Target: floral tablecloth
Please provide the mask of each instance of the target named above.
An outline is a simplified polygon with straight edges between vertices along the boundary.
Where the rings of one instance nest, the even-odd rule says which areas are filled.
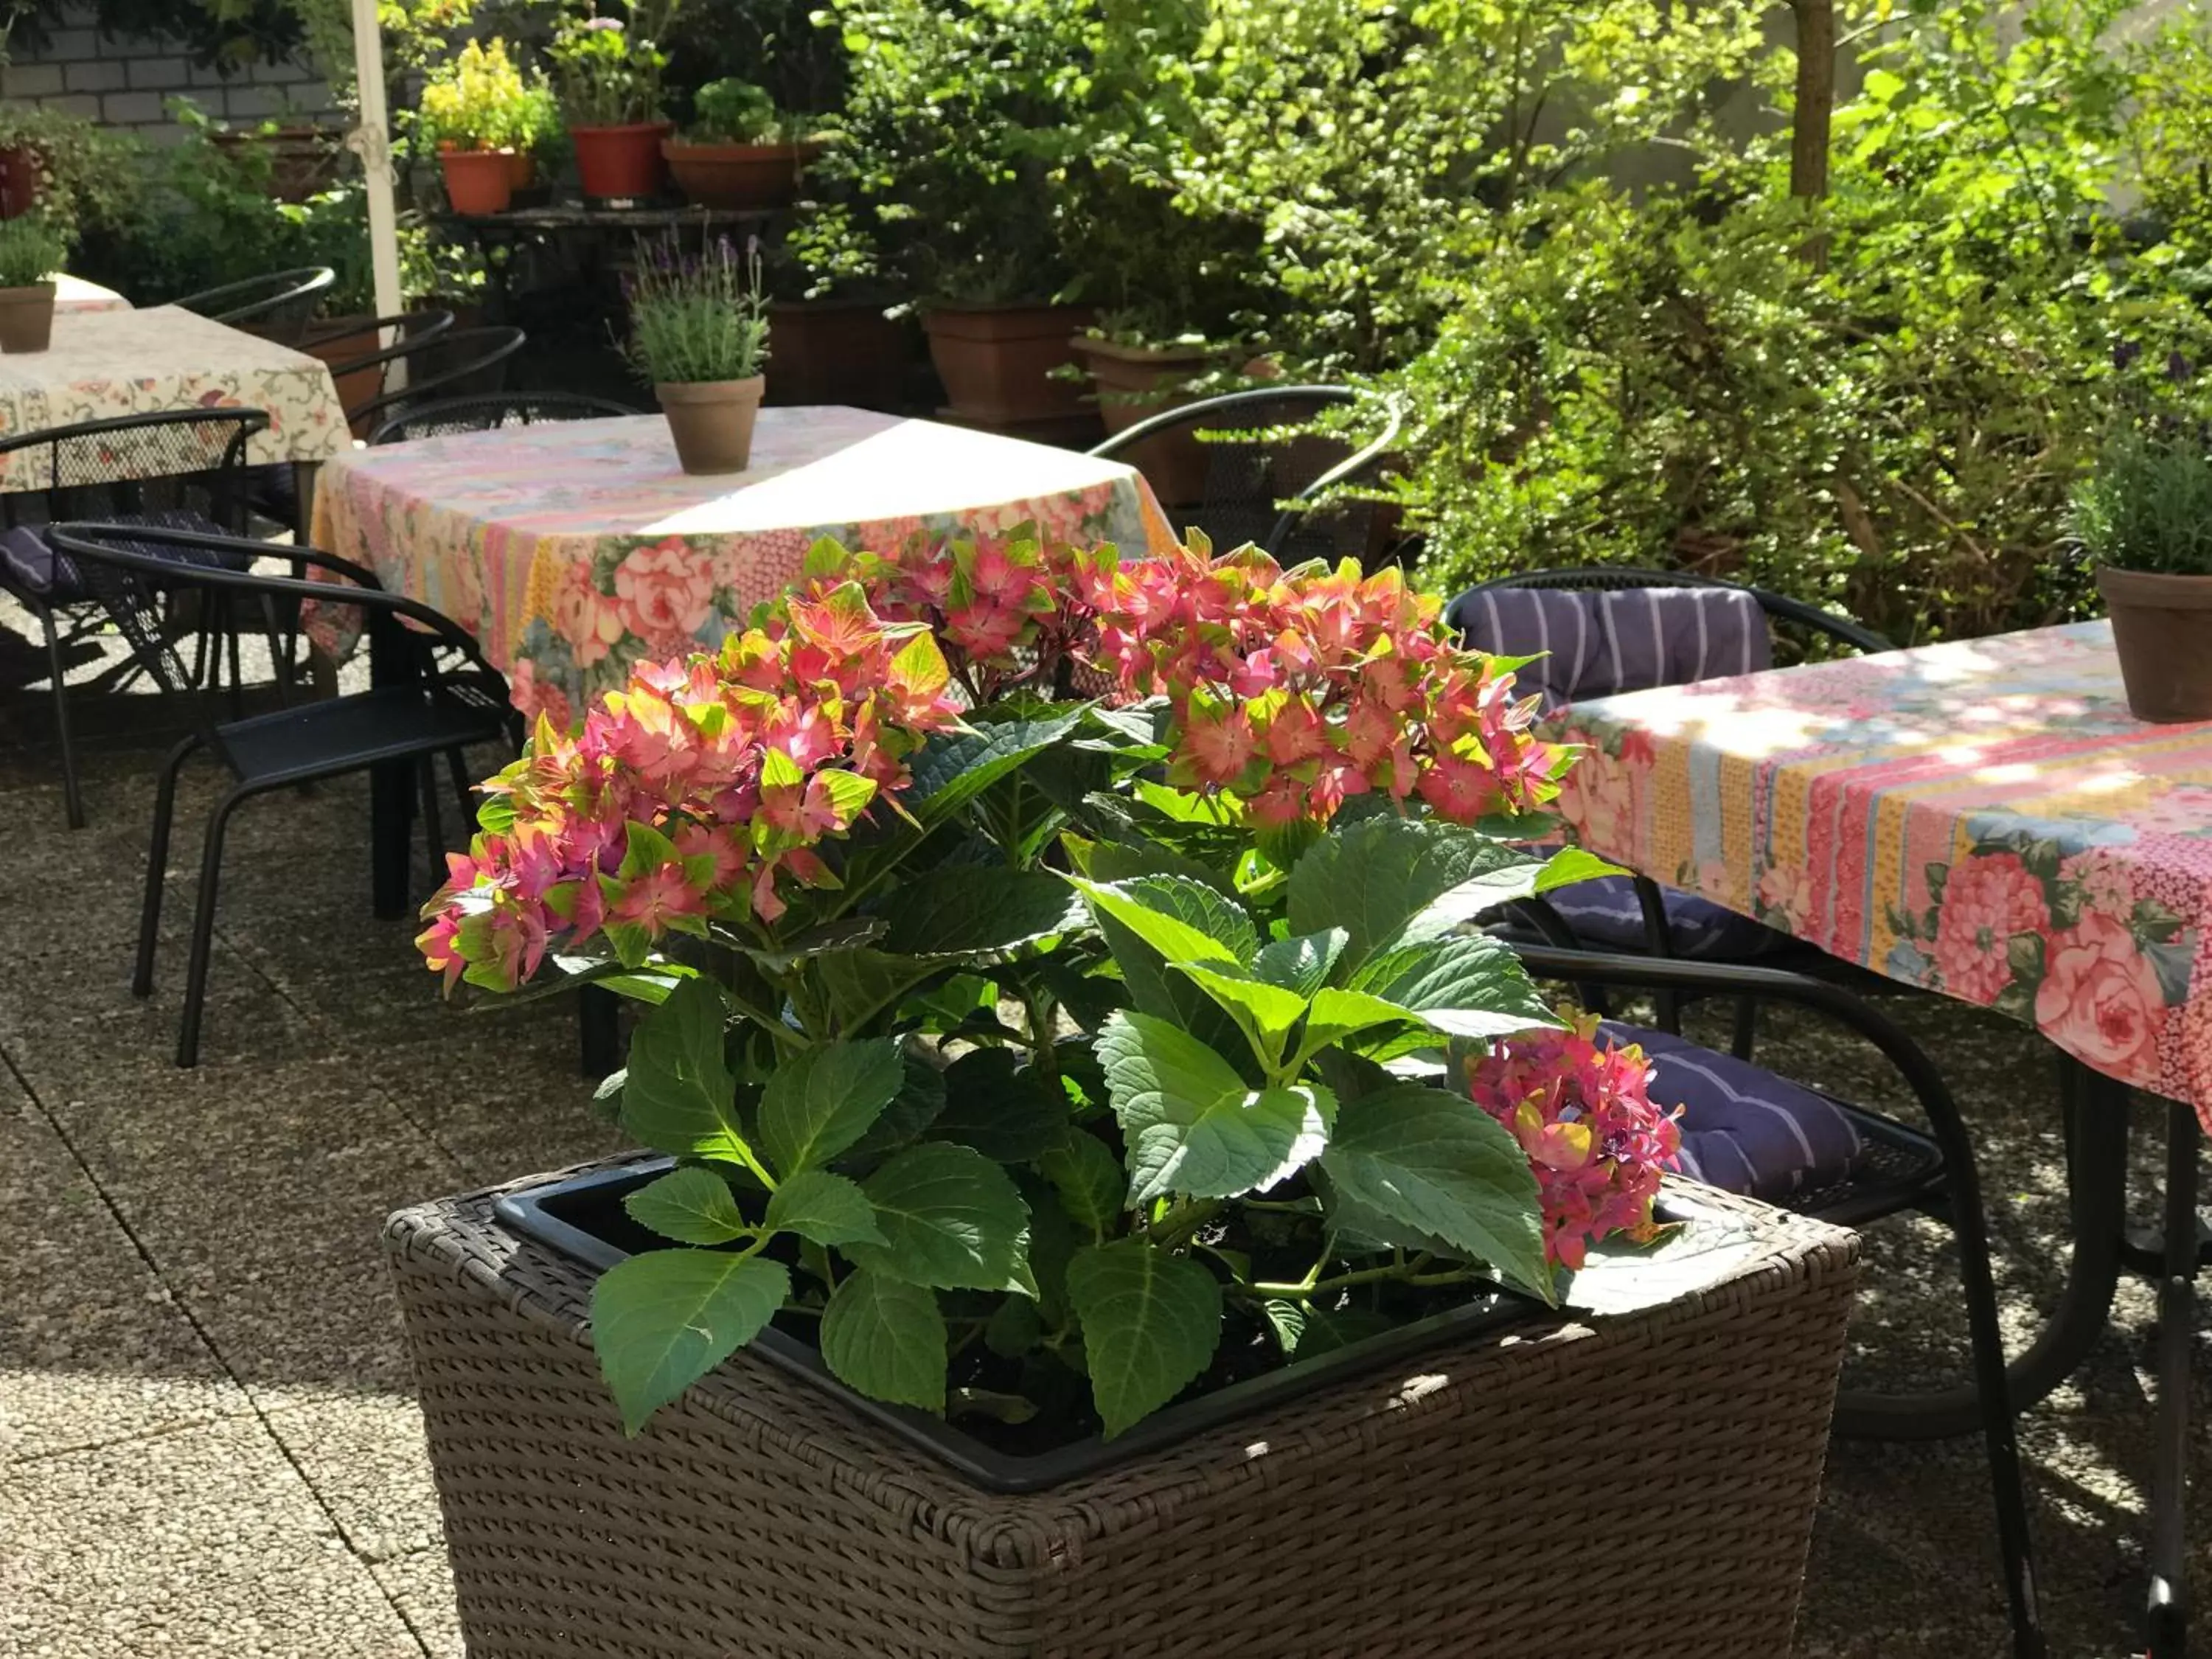
[[[312,356],[170,306],[148,309],[57,313],[47,351],[0,355],[0,435],[104,419],[196,407],[258,409],[270,415],[270,426],[247,446],[248,463],[321,462],[352,441],[327,367]],[[35,448],[0,457],[0,492],[45,489],[52,483],[46,453]],[[141,477],[174,468],[173,457],[154,461],[124,442],[113,453],[114,477]]]
[[[96,283],[63,272],[55,276],[57,313],[115,311],[132,309],[131,302],[120,294]]]
[[[916,532],[994,538],[1032,520],[1048,535],[1139,550],[1164,544],[1170,527],[1141,477],[1126,465],[951,426],[830,405],[762,410],[748,471],[717,477],[682,473],[660,416],[549,423],[434,438],[349,453],[323,469],[315,498],[314,544],[374,569],[385,586],[429,603],[475,633],[488,659],[508,675],[517,708],[565,721],[592,696],[623,684],[631,662],[714,645],[799,572],[807,547],[821,537],[887,550]],[[335,605],[314,607],[310,637],[334,656],[351,649],[356,612]]]
[[[1656,879],[1687,888],[1874,971],[2021,1018],[2098,1072],[2193,1104],[2212,1127],[2212,725],[2148,726],[2128,714],[2107,624],[2100,621],[1598,699],[1562,711],[1553,732],[1591,746],[1568,779],[1562,809],[1584,845]]]

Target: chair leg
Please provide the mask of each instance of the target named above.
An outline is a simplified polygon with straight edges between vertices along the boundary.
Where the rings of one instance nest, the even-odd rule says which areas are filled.
[[[165,882],[167,860],[173,816],[174,799],[182,763],[200,745],[201,738],[195,733],[179,743],[166,759],[158,784],[137,950],[131,988],[133,995],[142,999],[150,995],[153,987],[159,922]]]
[[[230,702],[234,718],[244,718],[244,682],[241,666],[237,616],[226,595],[218,611],[227,640],[230,677]]]
[[[477,807],[465,752],[459,747],[445,751],[451,779],[461,814],[461,830],[465,836],[475,822]]]
[[[619,1000],[617,994],[598,985],[586,985],[580,989],[578,1006],[580,1072],[586,1079],[598,1079],[610,1075],[620,1065]]]
[[[196,1066],[211,945],[214,915],[218,894],[222,848],[228,817],[242,798],[235,789],[225,794],[210,816],[207,828],[191,943],[187,980],[176,1064],[184,1069]]]
[[[434,891],[447,879],[446,844],[439,805],[440,788],[434,757],[425,754],[417,758],[417,784],[424,821],[426,843],[432,879],[431,890]]]
[[[273,678],[279,708],[289,708],[292,647],[290,640],[282,637],[273,598],[266,593],[259,596],[264,629],[270,653]]]
[[[36,606],[42,624],[47,656],[64,780],[66,820],[70,830],[82,829],[86,823],[67,705],[64,665],[52,605],[41,602]]]
[[[1755,997],[1743,996],[1735,1000],[1731,1050],[1735,1058],[1747,1061],[1752,1060],[1756,1042],[1759,1005]]]

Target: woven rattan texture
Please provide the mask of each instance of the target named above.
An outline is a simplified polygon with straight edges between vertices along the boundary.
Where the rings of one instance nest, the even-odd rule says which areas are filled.
[[[1589,1324],[1548,1321],[1471,1340],[1051,1492],[1017,1498],[982,1493],[846,1412],[834,1399],[740,1354],[632,1441],[623,1437],[587,1343],[588,1273],[495,1224],[487,1194],[400,1212],[389,1226],[471,1659],[596,1655],[604,1659],[1326,1659],[1494,1655],[1500,1659],[1750,1659],[1788,1651],[1857,1261],[1853,1235],[1714,1194],[1758,1220],[1761,1256],[1726,1284],[1648,1313]]]

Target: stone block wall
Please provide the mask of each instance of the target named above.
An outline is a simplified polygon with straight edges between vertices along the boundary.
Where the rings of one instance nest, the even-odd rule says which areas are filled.
[[[0,72],[0,97],[64,110],[159,143],[173,141],[183,131],[168,114],[167,101],[179,94],[191,98],[213,117],[250,125],[271,117],[290,123],[342,124],[327,85],[302,63],[256,64],[227,76],[194,64],[173,42],[124,36],[103,37],[94,26],[88,9],[65,10],[45,46],[35,51],[17,47],[13,62]]]

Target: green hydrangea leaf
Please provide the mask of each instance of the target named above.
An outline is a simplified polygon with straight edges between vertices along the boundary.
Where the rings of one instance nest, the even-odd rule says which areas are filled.
[[[1238,967],[1251,961],[1258,951],[1257,929],[1241,906],[1207,884],[1177,875],[1146,875],[1115,883],[1097,883],[1075,877],[1064,878],[1082,894],[1096,915],[1117,921],[1170,963],[1219,963]]]
[[[944,1072],[945,1106],[928,1129],[928,1139],[965,1144],[996,1163],[1030,1163],[1059,1143],[1068,1133],[1068,1097],[1058,1081],[1036,1066],[1019,1066],[1012,1052],[1004,1048],[978,1048],[961,1056]]]
[[[1464,1038],[1490,1038],[1561,1022],[1508,945],[1483,934],[1457,934],[1423,944],[1395,948],[1370,961],[1352,980],[1352,988],[1416,1013],[1430,1028]]]
[[[676,1169],[626,1196],[623,1206],[634,1220],[663,1237],[684,1243],[708,1246],[726,1243],[751,1231],[726,1180],[710,1170],[694,1165]]]
[[[1287,925],[1297,935],[1340,927],[1347,936],[1340,967],[1353,971],[1385,947],[1437,936],[1494,906],[1534,892],[1545,860],[1474,830],[1437,820],[1375,816],[1352,824],[1326,837],[1294,867],[1287,885]]]
[[[1551,1282],[1544,1257],[1536,1183],[1526,1155],[1510,1134],[1472,1100],[1445,1091],[1408,1084],[1343,1100],[1322,1166],[1338,1192],[1391,1220],[1436,1236],[1534,1290],[1544,1291]]]
[[[623,1094],[623,1125],[641,1145],[680,1156],[738,1159],[746,1143],[735,1102],[736,1085],[724,1054],[724,1036],[727,1011],[721,993],[711,980],[695,976],[683,981],[665,1000],[641,1017],[633,1035]]]
[[[1350,939],[1343,928],[1332,927],[1316,933],[1293,935],[1267,943],[1258,953],[1251,966],[1255,976],[1310,998],[1327,982],[1332,970]]]
[[[818,1169],[805,1170],[786,1179],[769,1199],[764,1218],[766,1225],[772,1230],[787,1231],[825,1247],[842,1247],[859,1243],[883,1243],[873,1208],[859,1184],[847,1177]]]
[[[969,1147],[943,1142],[925,1142],[894,1155],[861,1184],[885,1243],[848,1245],[843,1253],[856,1265],[911,1282],[939,1288],[1006,1289],[1027,1280],[1025,1240],[1028,1210],[1006,1170]]]
[[[1109,1231],[1127,1205],[1128,1179],[1121,1164],[1111,1150],[1091,1134],[1079,1132],[1068,1134],[1063,1142],[1038,1159],[1038,1167],[1056,1194],[1069,1218],[1099,1238]]]
[[[821,1318],[820,1345],[823,1360],[840,1379],[869,1397],[941,1413],[945,1407],[947,1366],[947,1328],[933,1290],[863,1269],[848,1273],[832,1294]]]
[[[1047,873],[970,866],[955,866],[927,872],[903,884],[886,898],[878,913],[885,926],[881,948],[894,954],[920,957],[963,956],[1006,951],[1086,924],[1085,906],[1059,878]]]
[[[1188,1258],[1171,1255],[1139,1237],[1078,1250],[1068,1267],[1068,1293],[1083,1334],[1094,1401],[1110,1439],[1173,1399],[1210,1365],[1220,1340],[1223,1301],[1219,1285],[1204,1267]]]
[[[865,1134],[905,1084],[905,1072],[899,1043],[892,1038],[829,1042],[799,1054],[781,1064],[763,1088],[758,1116],[760,1145],[779,1177],[828,1164]]]
[[[602,1274],[592,1295],[592,1342],[629,1434],[636,1434],[656,1409],[670,1402],[764,1328],[788,1297],[789,1276],[784,1266],[763,1256],[708,1250],[670,1249],[635,1255]]]
[[[1335,1097],[1318,1085],[1253,1090],[1220,1054],[1179,1028],[1141,1013],[1123,1012],[1110,1018],[1096,1044],[1115,1111],[1123,1130],[1131,1178],[1130,1201],[1140,1204],[1170,1193],[1227,1198],[1273,1185],[1317,1156],[1328,1141]]]

